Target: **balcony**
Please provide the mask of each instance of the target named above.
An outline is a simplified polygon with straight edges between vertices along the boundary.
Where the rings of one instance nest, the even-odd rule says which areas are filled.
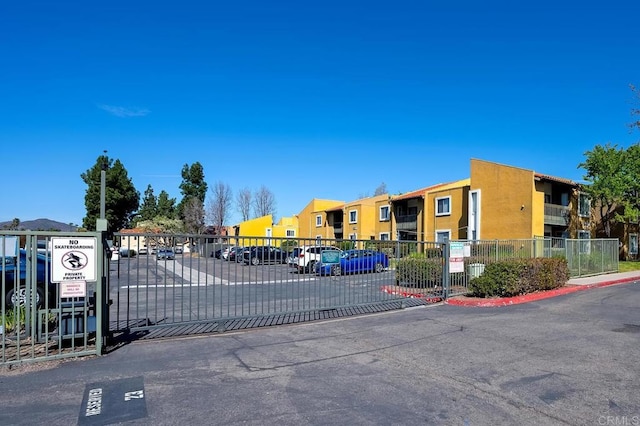
[[[398,231],[417,231],[417,214],[406,215],[396,216],[396,227]]]
[[[343,223],[341,222],[337,222],[339,223],[334,223],[333,226],[334,233],[338,234],[343,233]]]
[[[569,224],[570,214],[569,207],[560,205],[545,203],[544,206],[544,224],[547,225],[568,226]]]

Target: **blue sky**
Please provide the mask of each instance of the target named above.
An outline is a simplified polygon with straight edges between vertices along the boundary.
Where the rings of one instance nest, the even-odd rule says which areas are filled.
[[[640,31],[637,25],[639,2],[507,1],[322,1],[186,1],[35,2],[27,0],[3,4],[0,18],[0,138],[2,153],[0,172],[4,188],[0,211],[0,220],[48,218],[66,223],[82,223],[86,186],[80,177],[106,149],[110,157],[121,160],[141,195],[150,183],[157,195],[162,189],[179,200],[182,165],[201,162],[209,186],[221,180],[234,190],[269,188],[277,199],[277,217],[295,215],[314,197],[348,201],[372,193],[383,181],[392,194],[468,177],[470,158],[479,158],[581,181],[583,173],[578,167],[588,149],[609,142],[624,146],[640,141],[640,133],[629,131],[633,98],[628,84],[640,85]],[[229,225],[240,218],[235,209]]]

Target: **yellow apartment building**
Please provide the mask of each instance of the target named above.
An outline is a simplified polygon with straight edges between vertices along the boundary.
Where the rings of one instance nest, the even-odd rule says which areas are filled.
[[[476,159],[472,159],[468,206],[468,239],[524,239],[545,236],[571,238],[590,238],[592,225],[590,200],[586,194],[580,192],[580,186],[575,182],[568,179],[555,177],[516,167]]]
[[[328,238],[335,238],[332,231],[330,235],[330,228],[327,223],[328,211],[332,221],[334,217],[330,209],[345,205],[343,201],[319,199],[314,198],[309,202],[297,216],[298,222],[298,237],[307,239]]]
[[[441,241],[445,239],[466,239],[466,225],[469,178],[454,182],[437,184],[407,193],[390,197],[392,215],[391,226],[392,239],[419,241]]]
[[[266,215],[261,217],[248,220],[234,226],[234,236],[249,237],[237,240],[230,236],[230,242],[235,245],[263,245],[280,246],[284,238],[296,238],[298,231],[298,217],[282,217],[278,223],[274,224],[272,215]]]

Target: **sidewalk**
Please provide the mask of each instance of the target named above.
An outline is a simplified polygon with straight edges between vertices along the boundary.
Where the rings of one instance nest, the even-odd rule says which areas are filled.
[[[518,296],[505,298],[475,298],[463,296],[457,296],[446,300],[445,303],[450,305],[474,307],[494,307],[514,305],[536,301],[589,289],[640,281],[640,271],[630,271],[632,272],[615,273],[586,277],[570,279],[564,287],[558,289]]]

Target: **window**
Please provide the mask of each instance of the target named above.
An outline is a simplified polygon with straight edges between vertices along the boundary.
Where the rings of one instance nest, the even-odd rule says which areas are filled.
[[[444,197],[438,198],[435,199],[436,205],[436,216],[449,215],[451,214],[451,198],[449,195],[448,197]]]
[[[586,194],[580,193],[579,196],[579,201],[578,212],[579,216],[584,217],[589,217],[590,215],[590,199],[588,195]]]
[[[638,234],[630,234],[629,237],[629,254],[632,255],[637,255],[638,253]]]
[[[316,218],[316,227],[321,227],[322,225],[322,215],[317,215]]]
[[[386,232],[384,233],[380,233],[380,237],[379,235],[381,241],[386,241],[390,240],[390,233]]]
[[[357,234],[353,233],[354,234],[349,234],[349,239],[351,240],[355,240],[357,236]]]
[[[449,240],[450,238],[451,231],[449,230],[436,230],[435,235],[436,242],[441,243],[445,242],[445,240]]]
[[[357,223],[357,210],[352,210],[350,211],[349,212],[349,223]]]
[[[286,237],[295,237],[295,230],[291,229],[287,229],[286,232]]]
[[[390,208],[387,204],[387,206],[381,206],[380,209],[380,221],[389,221],[390,219]]]

